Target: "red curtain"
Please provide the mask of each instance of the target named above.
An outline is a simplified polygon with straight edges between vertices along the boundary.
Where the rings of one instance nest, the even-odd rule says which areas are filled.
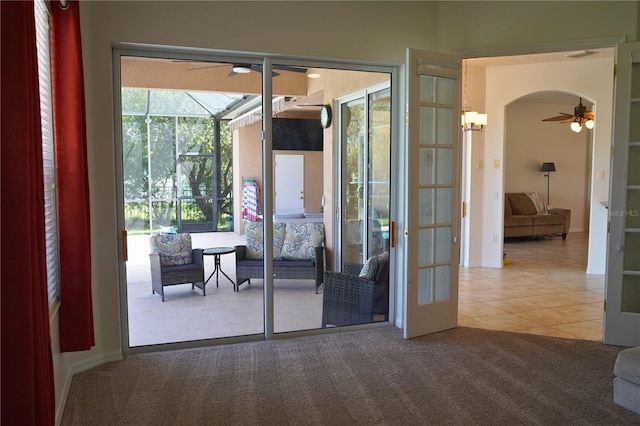
[[[68,1],[68,7],[65,11],[54,1],[52,6],[51,39],[54,131],[56,151],[57,194],[59,233],[60,294],[60,348],[62,352],[89,350],[95,343],[91,293],[90,214],[86,143],[86,129],[84,87],[79,9],[79,1]]]
[[[33,1],[0,1],[1,21],[1,190],[1,219],[2,223],[1,242],[2,257],[1,282],[1,392],[2,406],[1,423],[7,425],[53,425],[55,421],[55,395],[48,309],[45,238],[44,231],[44,199],[41,131]]]

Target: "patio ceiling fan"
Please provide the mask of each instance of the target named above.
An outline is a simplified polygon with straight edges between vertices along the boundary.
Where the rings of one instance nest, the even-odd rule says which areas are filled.
[[[219,64],[209,65],[186,69],[191,71],[219,67],[232,67],[228,75],[231,77],[239,74],[247,74],[253,71],[262,73],[263,69],[263,66],[259,64],[245,64],[238,63],[234,64]],[[275,77],[281,75],[274,70],[302,73],[306,73],[307,69],[298,67],[279,65],[272,65],[272,76]]]
[[[550,122],[571,123],[571,129],[575,132],[579,132],[582,128],[583,125],[590,129],[594,127],[595,114],[591,111],[587,111],[587,108],[582,103],[582,99],[579,97],[579,104],[574,109],[574,113],[572,114],[560,112],[561,115],[556,116],[544,119],[541,121]]]

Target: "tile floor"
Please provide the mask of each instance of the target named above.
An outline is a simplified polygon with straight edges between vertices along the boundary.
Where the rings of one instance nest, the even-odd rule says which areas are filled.
[[[588,235],[584,233],[570,233],[564,241],[559,237],[545,237],[538,240],[510,240],[503,246],[510,264],[501,269],[491,268],[460,268],[459,279],[459,325],[487,329],[522,332],[543,335],[601,341],[604,292],[604,275],[586,275]]]

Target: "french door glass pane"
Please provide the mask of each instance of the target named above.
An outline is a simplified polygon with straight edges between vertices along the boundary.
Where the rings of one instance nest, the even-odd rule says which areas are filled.
[[[444,145],[451,145],[453,141],[453,135],[451,131],[453,124],[453,108],[447,108],[439,107],[437,110],[437,136],[436,143]]]
[[[622,301],[621,312],[640,313],[640,275],[624,275],[622,283]]]
[[[450,280],[451,274],[449,265],[443,265],[435,268],[435,301],[448,300],[450,297]]]
[[[422,268],[418,270],[418,304],[422,304],[433,303],[433,279],[434,269],[430,267],[426,268]]]
[[[434,188],[424,188],[419,190],[419,209],[418,213],[419,217],[419,225],[426,225],[433,224],[434,220],[433,213],[433,208]]]
[[[420,102],[430,103],[434,103],[436,100],[436,95],[439,93],[436,87],[438,79],[432,76],[428,76],[422,75],[420,78]]]
[[[420,148],[420,168],[419,172],[420,176],[419,181],[420,184],[434,184],[434,162],[435,148]]]
[[[420,128],[420,142],[423,144],[431,144],[435,143],[435,125],[436,119],[436,108],[429,106],[424,106],[420,108],[420,121],[424,124]]]
[[[625,224],[626,228],[640,228],[640,188],[636,189],[627,189],[627,209],[626,222]],[[640,164],[640,163],[633,163],[636,164]]]
[[[437,207],[436,212],[436,223],[443,224],[451,222],[451,200],[452,192],[451,188],[436,188],[436,194],[437,198],[436,203]]]
[[[450,250],[449,243],[451,239],[451,227],[437,227],[436,230],[436,237],[435,242],[436,246],[435,255],[435,262],[448,262],[450,259]]]
[[[434,262],[433,253],[434,240],[433,236],[434,232],[433,228],[419,229],[419,239],[418,246],[419,244],[418,263],[421,264],[429,264]]]
[[[452,180],[452,150],[448,149],[439,148],[437,151],[437,175],[436,182],[439,184],[451,184]]]

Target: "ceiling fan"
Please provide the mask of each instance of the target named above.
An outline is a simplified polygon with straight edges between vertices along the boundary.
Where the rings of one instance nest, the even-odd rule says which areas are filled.
[[[541,121],[550,122],[571,123],[571,128],[575,133],[580,132],[583,125],[591,130],[594,126],[595,114],[591,111],[587,111],[587,108],[582,103],[582,99],[579,97],[579,104],[574,109],[574,114],[571,114],[560,112],[561,115],[556,116],[544,119]]]
[[[237,63],[233,64],[221,64],[209,65],[186,69],[189,71],[199,70],[203,69],[219,67],[232,67],[228,75],[229,77],[239,74],[247,74],[253,71],[262,73],[263,69],[263,66],[259,64],[246,64]],[[306,73],[307,69],[298,67],[279,65],[272,65],[272,76],[275,77],[281,75],[274,70],[302,73]]]

